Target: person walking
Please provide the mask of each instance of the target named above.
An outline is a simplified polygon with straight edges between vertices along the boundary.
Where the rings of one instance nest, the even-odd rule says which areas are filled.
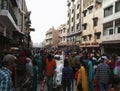
[[[46,79],[48,90],[49,91],[53,91],[53,77],[56,66],[56,61],[55,60],[49,52],[46,60],[46,70],[45,75],[46,73]]]
[[[117,59],[116,62],[114,70],[114,78],[120,78],[120,59]]]
[[[93,65],[91,60],[88,60],[88,66],[87,64],[88,68],[87,71],[88,69],[88,74],[87,72],[88,76],[88,83],[89,91],[94,91],[94,72]]]
[[[42,82],[43,73],[42,72],[42,59],[40,54],[35,56],[38,68],[38,83]]]
[[[85,63],[82,61],[80,61],[80,64],[81,66],[79,70],[77,82],[77,87],[76,91],[88,91],[88,79],[87,81],[88,77],[87,79],[87,73]]]
[[[10,54],[6,54],[8,55],[5,55],[2,61],[2,68],[0,70],[0,91],[13,91],[14,89],[13,88],[13,84],[12,86],[13,83],[11,77],[12,71],[14,68],[15,67],[15,63],[16,57]]]
[[[69,64],[68,60],[66,58],[64,61],[64,68],[62,70],[62,81],[63,87],[63,91],[66,91],[67,88],[67,91],[71,91],[71,87],[73,80],[73,70],[71,66]]]
[[[97,68],[95,77],[97,78],[99,86],[100,91],[108,91],[109,81],[111,72],[109,67],[108,64],[105,63],[105,60],[107,60],[107,57],[105,56],[101,56],[101,62],[98,66]]]
[[[33,65],[33,73],[32,86],[32,91],[37,91],[37,83],[38,77],[37,76],[38,72],[37,67],[37,62],[34,60],[32,61]]]

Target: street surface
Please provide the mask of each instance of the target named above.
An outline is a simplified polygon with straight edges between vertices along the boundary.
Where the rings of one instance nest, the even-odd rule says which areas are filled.
[[[59,88],[52,90],[55,91],[63,91],[61,86],[60,88],[59,86]],[[41,91],[40,90],[41,85],[39,83],[38,86],[37,91]],[[74,83],[73,91],[77,90],[76,89],[75,84],[75,80]],[[47,88],[46,84],[45,87],[44,91],[48,91]],[[72,89],[70,90],[72,91]]]

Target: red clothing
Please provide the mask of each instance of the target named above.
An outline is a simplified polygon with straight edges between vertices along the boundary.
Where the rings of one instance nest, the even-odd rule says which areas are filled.
[[[75,74],[75,79],[77,84],[77,82],[79,70],[77,70]]]
[[[95,91],[99,91],[99,88],[98,81],[95,77],[94,79],[94,83]]]
[[[111,89],[107,90],[110,91],[114,91]]]
[[[110,61],[112,62],[106,62],[109,66],[111,70],[113,70],[115,66],[115,61]]]
[[[56,66],[56,62],[53,58],[52,61],[48,61],[48,59],[46,59],[46,75],[48,76],[52,76],[53,74],[54,69]]]

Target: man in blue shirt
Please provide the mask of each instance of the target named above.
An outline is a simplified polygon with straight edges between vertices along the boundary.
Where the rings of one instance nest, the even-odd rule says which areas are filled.
[[[10,72],[14,69],[15,65],[15,58],[16,60],[15,56],[11,55],[12,54],[8,54],[6,55],[5,55],[2,61],[2,68],[0,70],[0,91],[13,91],[12,82],[11,77],[11,73],[13,72]]]
[[[67,88],[67,91],[70,91],[71,89],[71,87],[70,87],[73,81],[73,72],[72,68],[69,64],[68,60],[66,58],[64,61],[64,68],[62,70],[62,81],[63,87],[63,91],[66,91]],[[73,88],[72,87],[72,89],[73,89]]]

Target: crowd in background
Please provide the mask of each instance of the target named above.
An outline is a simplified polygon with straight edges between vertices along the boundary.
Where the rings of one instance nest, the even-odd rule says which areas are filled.
[[[112,53],[112,56],[111,56],[104,54],[100,54],[100,52],[93,52],[84,50],[84,51],[77,50],[63,49],[51,49],[49,50],[45,48],[46,49],[41,49],[41,48],[33,50],[34,49],[26,49],[20,48],[22,49],[14,50],[10,50],[4,49],[2,54],[0,56],[0,91],[20,91],[24,90],[29,91],[37,91],[37,86],[40,86],[37,84],[42,84],[42,81],[44,77],[46,78],[46,82],[48,89],[48,91],[53,91],[53,77],[55,70],[56,66],[56,62],[54,58],[54,55],[58,54],[59,55],[63,55],[64,57],[64,67],[62,70],[62,85],[63,91],[72,91],[70,90],[74,91],[73,89],[74,85],[73,85],[75,80],[76,91],[119,91],[120,89],[120,59],[117,54]]]

